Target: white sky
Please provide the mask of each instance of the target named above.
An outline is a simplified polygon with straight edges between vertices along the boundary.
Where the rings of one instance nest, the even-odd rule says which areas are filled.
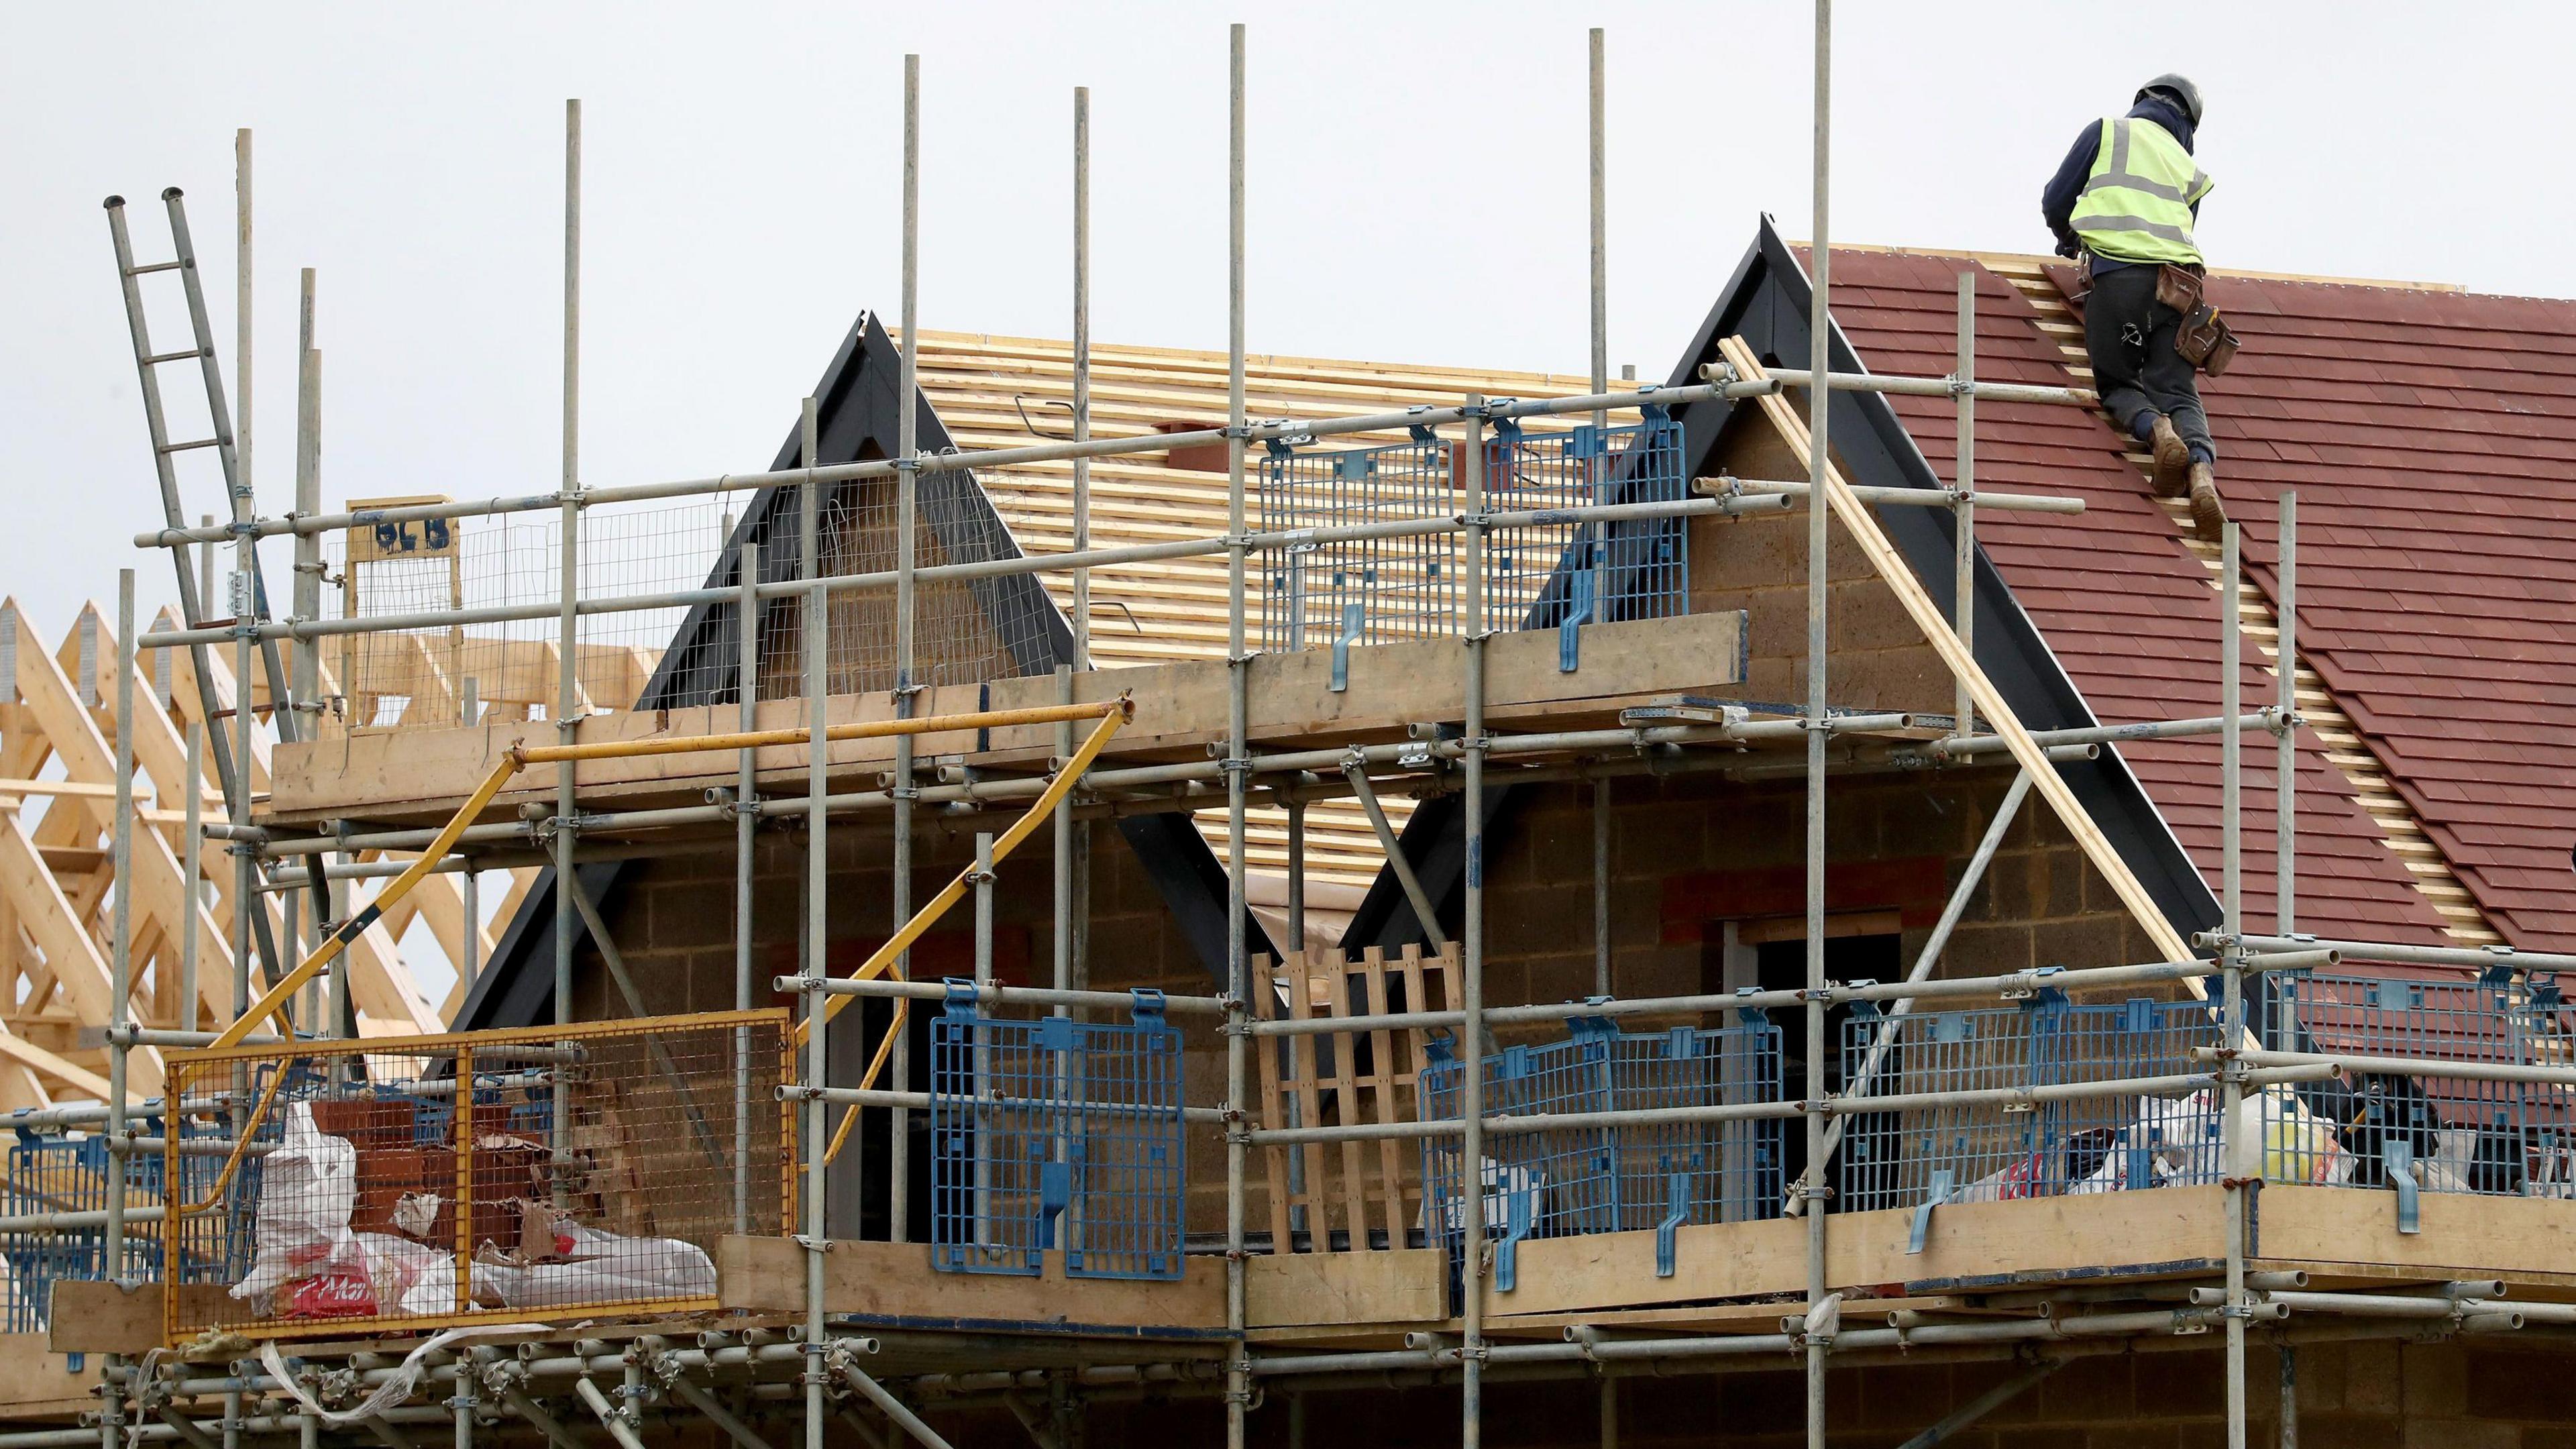
[[[258,138],[256,477],[265,513],[290,500],[297,268],[319,268],[329,498],[423,491],[473,496],[552,489],[558,462],[562,99],[586,100],[583,477],[596,485],[764,466],[856,309],[897,310],[901,55],[924,55],[923,325],[1063,337],[1069,330],[1070,89],[1094,91],[1095,335],[1100,341],[1224,345],[1225,21],[1250,22],[1250,337],[1254,350],[1580,371],[1585,367],[1584,27],[1610,29],[1611,359],[1666,371],[1767,209],[1808,234],[1809,7],[1765,2],[1693,5],[456,5],[10,6],[0,27],[0,481],[13,516],[0,535],[0,583],[54,636],[83,596],[112,601],[116,567],[139,566],[147,608],[171,595],[167,564],[124,543],[158,513],[100,197],[125,193],[145,259],[167,254],[158,191],[186,187],[230,373],[234,128]],[[2202,240],[2221,266],[2465,282],[2482,290],[2566,295],[2569,16],[2563,6],[1959,4],[1847,0],[1837,18],[1834,231],[1842,240],[2043,251],[2036,192],[2079,126],[2168,67],[2193,73],[2211,100],[2199,155],[2218,182]],[[183,459],[190,515],[219,507],[208,453]],[[156,345],[182,346],[184,317],[156,277]],[[165,369],[181,436],[201,414],[180,369]]]

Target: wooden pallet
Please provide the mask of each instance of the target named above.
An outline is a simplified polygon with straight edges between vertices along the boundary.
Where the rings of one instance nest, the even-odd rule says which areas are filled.
[[[1419,1148],[1408,1142],[1385,1138],[1376,1143],[1306,1144],[1265,1148],[1269,1216],[1274,1253],[1331,1251],[1337,1228],[1351,1250],[1400,1249],[1423,1214]],[[1261,1039],[1255,1052],[1261,1075],[1261,1113],[1266,1128],[1371,1121],[1384,1125],[1419,1119],[1418,1085],[1431,1031],[1409,1028]],[[1392,961],[1376,946],[1350,961],[1339,951],[1291,953],[1275,973],[1267,956],[1255,963],[1258,976],[1285,982],[1288,1015],[1295,1020],[1455,1008],[1460,999],[1460,953],[1453,943],[1426,959],[1419,946],[1406,945]],[[1365,1036],[1370,1070],[1360,1072],[1359,1045]]]

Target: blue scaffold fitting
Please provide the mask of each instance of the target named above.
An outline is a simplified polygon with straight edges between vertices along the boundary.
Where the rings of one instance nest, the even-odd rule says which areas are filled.
[[[1934,1210],[1948,1200],[1954,1191],[1953,1173],[1946,1168],[1932,1172],[1926,1200],[1913,1211],[1906,1252],[1910,1255],[1919,1255],[1924,1251]]]
[[[1361,641],[1365,631],[1366,604],[1358,599],[1352,599],[1343,605],[1341,625],[1334,638],[1331,660],[1330,692],[1347,692],[1350,650]]]
[[[2415,1179],[2415,1160],[2411,1145],[2403,1140],[2390,1140],[2383,1143],[2381,1150],[2385,1166],[2385,1176],[2396,1197],[2396,1230],[2403,1235],[2420,1234],[2420,1188]]]
[[[1656,1224],[1656,1257],[1655,1276],[1659,1278],[1673,1278],[1677,1271],[1677,1233],[1689,1216],[1690,1182],[1686,1173],[1672,1173],[1667,1178],[1667,1214]]]

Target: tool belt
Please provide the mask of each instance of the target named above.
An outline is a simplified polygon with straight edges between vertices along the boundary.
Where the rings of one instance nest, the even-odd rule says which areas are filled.
[[[2167,264],[2158,268],[2156,301],[2180,314],[2175,340],[2176,352],[2187,362],[2214,377],[2225,372],[2240,344],[2216,308],[2205,301],[2203,276],[2195,269]]]

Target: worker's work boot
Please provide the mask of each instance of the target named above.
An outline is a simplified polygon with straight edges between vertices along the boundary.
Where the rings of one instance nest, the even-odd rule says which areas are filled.
[[[2215,487],[2213,465],[2203,462],[2193,462],[2188,465],[2187,489],[2195,531],[2203,540],[2214,544],[2221,542],[2227,520],[2222,502]]]
[[[2184,497],[2189,487],[2188,476],[2192,461],[2188,447],[2168,418],[2160,414],[2154,417],[2149,438],[2153,457],[2152,477],[2154,490],[2160,497],[2177,498]]]

